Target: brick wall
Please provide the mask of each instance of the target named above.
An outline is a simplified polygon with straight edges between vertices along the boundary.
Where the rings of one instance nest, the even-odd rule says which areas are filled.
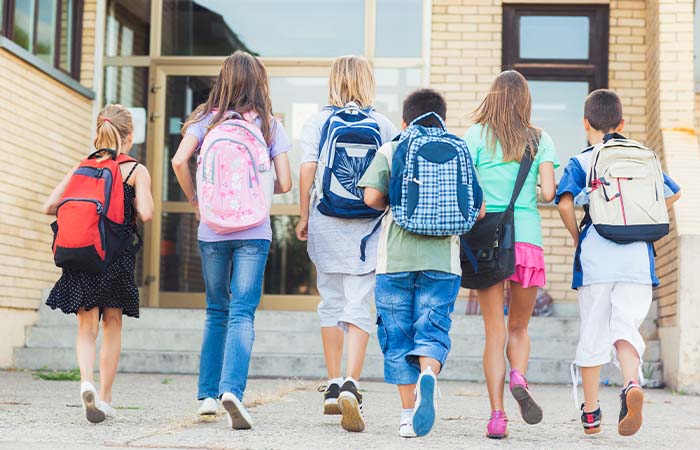
[[[95,67],[94,63],[95,47],[96,16],[97,10],[97,0],[84,0],[82,43],[82,56],[80,68],[80,82],[85,86],[92,89],[94,84],[94,77]]]
[[[50,250],[51,234],[48,225],[51,219],[40,212],[41,206],[50,192],[72,165],[86,153],[89,145],[92,104],[90,100],[74,92],[5,51],[0,50],[0,85],[13,87],[0,90],[0,146],[3,150],[0,159],[0,211],[0,262],[0,305],[19,308],[35,306],[41,298],[41,290],[52,285],[59,273],[53,263]]]

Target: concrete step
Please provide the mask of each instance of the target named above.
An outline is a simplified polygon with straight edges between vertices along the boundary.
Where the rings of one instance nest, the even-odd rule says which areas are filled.
[[[141,329],[151,329],[202,330],[204,325],[205,311],[198,309],[175,309],[141,308],[140,319],[124,318],[124,330]],[[291,332],[317,332],[319,325],[317,315],[313,312],[265,311],[257,311],[255,325],[257,333],[283,330]],[[531,336],[578,337],[579,319],[570,317],[532,317],[529,328]],[[44,305],[40,307],[38,320],[36,325],[40,327],[75,327],[76,320],[74,316],[64,314],[59,311],[53,311]],[[452,314],[453,323],[451,335],[467,334],[472,335],[483,335],[483,322],[482,317]],[[646,340],[652,340],[657,338],[656,323],[648,318],[642,325],[641,332]]]
[[[124,331],[122,345],[123,350],[198,352],[201,347],[203,330],[183,329],[158,329],[137,328]],[[270,331],[257,331],[255,343],[253,351],[258,354],[279,353],[298,353],[302,348],[309,353],[323,353],[319,330],[315,328],[312,332]],[[75,348],[76,326],[37,326],[28,328],[27,332],[26,347],[35,348]],[[575,355],[578,337],[561,337],[532,335],[531,340],[532,358],[546,358],[555,359]],[[457,332],[451,334],[454,355],[473,357],[478,357],[482,355],[484,344],[484,335],[466,334]],[[644,360],[653,362],[660,360],[660,347],[658,341],[648,341]],[[374,335],[368,349],[368,354],[380,355],[381,351]]]
[[[324,379],[326,372],[323,356],[319,354],[277,353],[263,354],[253,354],[250,369],[250,376],[265,377],[299,377]],[[198,372],[199,364],[199,352],[135,351],[122,352],[119,368],[121,372],[177,374],[193,374]],[[15,351],[15,360],[18,367],[35,370],[48,367],[60,370],[69,370],[75,368],[75,355],[73,349],[63,348],[52,349],[40,348],[22,348]],[[561,360],[532,358],[529,365],[528,380],[533,383],[572,383],[568,362]],[[442,374],[440,379],[471,381],[484,381],[481,357],[470,357],[458,356],[450,358]],[[383,358],[379,355],[368,355],[363,375],[364,379],[383,379]],[[619,383],[619,372],[611,366],[606,366],[601,379]],[[651,380],[659,380],[661,376],[661,363],[650,363],[654,371]]]

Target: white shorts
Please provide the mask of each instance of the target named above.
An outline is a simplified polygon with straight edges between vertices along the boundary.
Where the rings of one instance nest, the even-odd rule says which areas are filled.
[[[612,361],[619,367],[614,343],[620,340],[628,341],[637,350],[640,361],[640,368],[645,348],[645,343],[639,331],[640,326],[647,315],[652,301],[652,284],[626,283],[603,283],[589,285],[579,288],[579,304],[581,321],[579,342],[577,347],[575,365],[583,367],[592,367],[606,364]]]
[[[332,327],[337,326],[347,332],[347,325],[352,324],[370,334],[374,324],[374,319],[371,312],[371,306],[374,299],[374,294],[376,278],[375,272],[363,275],[355,275],[317,272],[317,285],[321,300],[318,307],[318,314],[320,319],[321,327]]]

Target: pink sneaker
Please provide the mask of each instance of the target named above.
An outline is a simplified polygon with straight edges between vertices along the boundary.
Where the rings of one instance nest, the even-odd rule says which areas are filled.
[[[508,437],[507,424],[508,420],[505,411],[492,411],[490,419],[487,426],[487,437],[494,439],[500,439]]]
[[[538,424],[542,419],[543,415],[541,407],[535,402],[528,388],[527,380],[525,378],[517,369],[512,369],[510,372],[510,389],[513,396],[519,405],[520,411],[524,421],[529,424]]]

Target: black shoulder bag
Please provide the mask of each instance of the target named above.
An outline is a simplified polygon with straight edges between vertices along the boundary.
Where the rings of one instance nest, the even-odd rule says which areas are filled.
[[[487,213],[483,219],[477,222],[469,232],[461,236],[461,259],[462,275],[461,286],[470,289],[485,289],[505,280],[515,273],[515,248],[514,207],[528,175],[533,163],[533,155],[528,144],[520,165],[511,199],[507,209],[502,212]]]

